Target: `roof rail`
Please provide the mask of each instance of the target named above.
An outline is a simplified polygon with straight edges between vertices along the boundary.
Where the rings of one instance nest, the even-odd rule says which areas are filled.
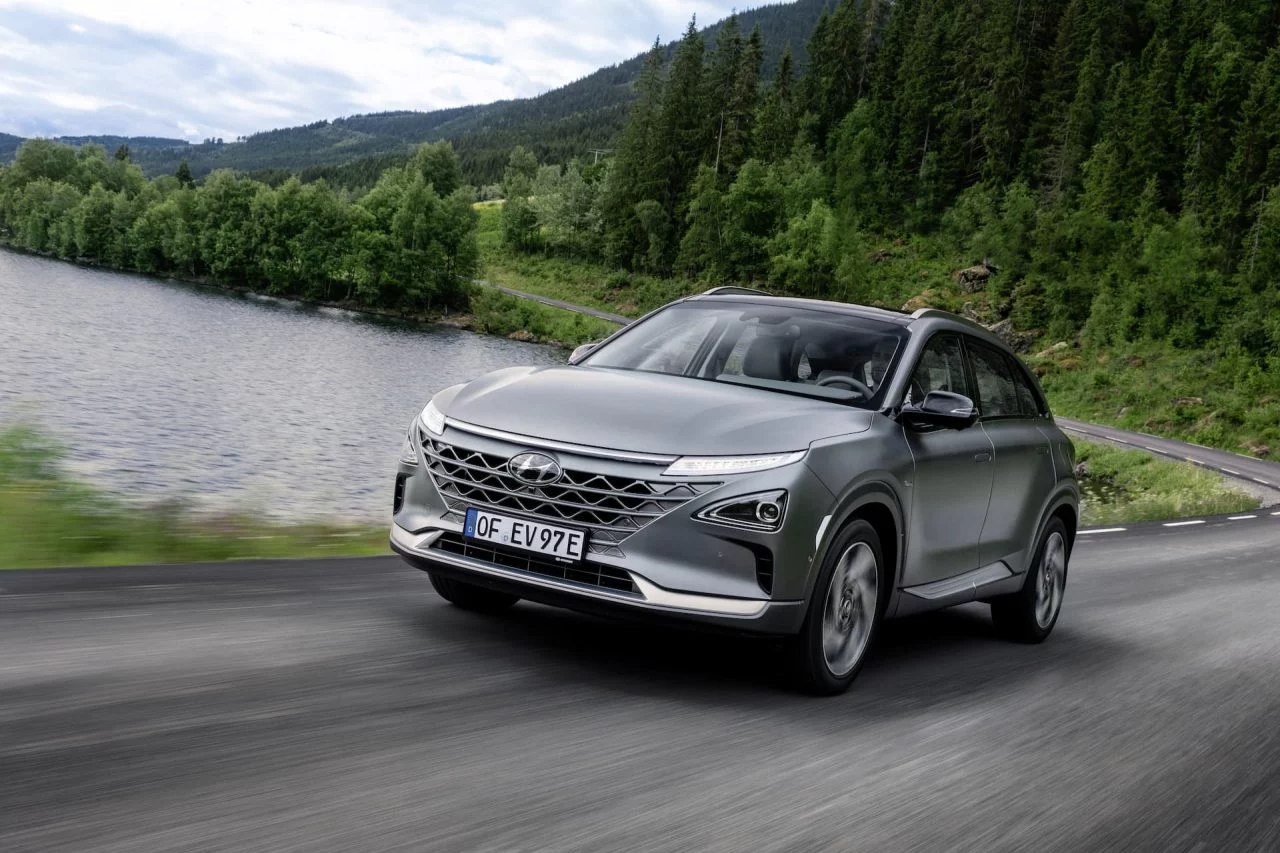
[[[943,318],[959,322],[975,329],[990,333],[990,330],[981,324],[967,317],[942,309],[925,307],[916,310],[910,314],[912,319],[919,319],[931,317]]]
[[[703,295],[756,295],[771,296],[772,294],[758,289],[739,286],[718,286],[703,292]]]

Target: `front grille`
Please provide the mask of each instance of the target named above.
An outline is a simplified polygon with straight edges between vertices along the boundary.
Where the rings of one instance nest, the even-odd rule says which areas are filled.
[[[620,544],[637,531],[721,483],[674,482],[611,476],[583,470],[565,469],[560,480],[553,485],[528,485],[511,476],[507,469],[508,456],[480,452],[440,441],[421,433],[427,466],[450,511],[460,519],[468,507],[505,509],[538,516],[551,521],[563,521],[589,529],[588,551],[592,553],[623,557]],[[522,452],[517,446],[511,453]]]
[[[444,532],[431,547],[443,551],[480,560],[494,565],[521,570],[544,576],[622,592],[638,594],[638,590],[627,572],[610,566],[589,562],[573,564],[564,564],[533,554],[524,553],[473,540],[452,532]]]

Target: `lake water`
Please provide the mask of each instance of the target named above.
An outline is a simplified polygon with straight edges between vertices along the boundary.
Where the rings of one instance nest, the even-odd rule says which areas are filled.
[[[381,521],[389,517],[390,487],[397,452],[410,421],[435,391],[500,367],[564,361],[560,350],[441,327],[415,327],[334,309],[318,308],[126,274],[88,269],[0,250],[0,424],[24,418],[39,423],[65,446],[72,470],[126,497],[147,501],[181,496],[207,508],[243,507],[281,518]]]

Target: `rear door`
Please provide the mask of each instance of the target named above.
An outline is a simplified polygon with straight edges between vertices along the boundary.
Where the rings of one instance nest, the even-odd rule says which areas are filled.
[[[914,457],[915,469],[911,494],[911,516],[904,562],[904,586],[915,586],[951,577],[979,568],[979,542],[993,485],[993,449],[989,437],[979,426],[962,429],[904,429],[906,441]],[[972,397],[960,335],[943,331],[931,337],[914,369],[906,403],[918,403],[931,391],[948,391]]]
[[[1040,428],[1048,422],[1046,408],[1021,364],[1011,354],[967,336],[966,345],[976,386],[981,428],[990,437],[994,450],[994,479],[990,503],[981,535],[980,562],[984,566],[1003,560],[1014,572],[1021,572],[1027,564],[1043,505],[1057,481],[1049,440]]]

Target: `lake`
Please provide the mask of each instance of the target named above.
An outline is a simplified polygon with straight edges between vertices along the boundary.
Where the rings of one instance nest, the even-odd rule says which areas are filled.
[[[419,327],[340,310],[309,306],[133,275],[92,269],[0,250],[0,424],[22,419],[36,422],[65,446],[69,469],[125,497],[145,501],[182,497],[207,509],[245,508],[283,519],[321,518],[373,522],[389,519],[394,461],[409,423],[435,391],[504,366],[563,362],[562,350],[441,327]]]

